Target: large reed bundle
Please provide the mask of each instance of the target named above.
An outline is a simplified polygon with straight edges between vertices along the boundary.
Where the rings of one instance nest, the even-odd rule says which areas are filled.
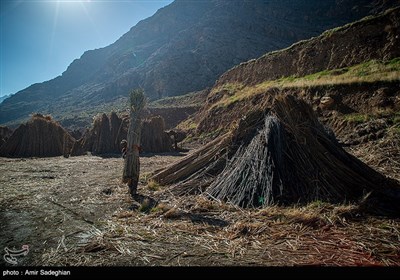
[[[0,153],[1,156],[12,157],[47,157],[67,155],[75,141],[70,134],[49,116],[45,116],[40,114],[36,114],[25,124],[23,124],[18,127],[7,141],[6,143],[1,146]]]

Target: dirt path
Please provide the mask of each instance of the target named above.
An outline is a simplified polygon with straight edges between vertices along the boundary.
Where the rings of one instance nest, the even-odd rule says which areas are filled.
[[[0,248],[19,248],[28,243],[30,251],[27,256],[18,258],[19,265],[214,265],[302,265],[306,264],[323,265],[400,265],[400,219],[358,216],[352,205],[333,205],[317,202],[304,207],[271,207],[253,210],[243,210],[230,205],[212,201],[202,196],[175,197],[165,189],[153,191],[142,185],[138,186],[140,193],[157,199],[159,204],[153,208],[131,210],[132,202],[125,185],[120,184],[123,161],[118,158],[103,158],[91,156],[66,158],[61,157],[41,159],[12,159],[0,158],[0,230]],[[178,159],[177,155],[141,157],[141,173],[144,178],[147,173],[162,167]]]

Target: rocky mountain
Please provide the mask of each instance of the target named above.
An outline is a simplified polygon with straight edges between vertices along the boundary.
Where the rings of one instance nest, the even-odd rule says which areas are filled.
[[[10,97],[10,95],[6,95],[4,96],[0,96],[0,104],[6,99],[9,97]]]
[[[114,104],[132,88],[142,87],[151,99],[184,94],[213,85],[218,76],[236,64],[259,56],[269,51],[284,48],[297,41],[317,35],[325,30],[381,11],[398,3],[396,0],[303,0],[299,1],[289,0],[248,0],[239,1],[225,0],[193,1],[178,0],[161,9],[151,17],[140,22],[113,44],[103,48],[85,52],[80,59],[75,59],[63,74],[49,81],[32,85],[9,98],[0,105],[0,124],[17,122],[27,118],[30,113],[35,112],[49,113],[58,119],[67,117],[75,119],[82,114],[94,114],[101,110],[106,110],[107,105]]]
[[[375,59],[378,60],[388,61],[395,58],[400,57],[400,29],[400,8],[397,7],[377,16],[358,21],[332,30],[328,30],[318,37],[312,39],[299,42],[286,49],[268,53],[257,59],[251,60],[234,67],[220,76],[215,85],[217,87],[227,83],[244,83],[248,86],[257,84],[265,81],[278,79],[282,77],[300,77],[323,71],[347,67]]]
[[[211,90],[198,114],[192,117],[198,133],[210,133],[214,131],[224,131],[250,111],[259,108],[263,110],[274,102],[274,98],[279,95],[295,95],[307,100],[317,108],[333,107],[337,113],[346,114],[368,114],[367,116],[386,110],[388,116],[400,110],[399,88],[400,77],[400,7],[396,7],[376,16],[366,18],[325,32],[317,37],[299,42],[285,49],[268,53],[260,57],[235,66],[220,76]],[[336,106],[324,105],[324,102],[333,102]]]

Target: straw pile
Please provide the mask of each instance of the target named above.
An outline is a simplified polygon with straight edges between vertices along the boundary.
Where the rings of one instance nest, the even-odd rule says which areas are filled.
[[[317,200],[332,202],[354,201],[359,199],[368,192],[374,193],[369,198],[379,199],[379,206],[395,211],[400,198],[400,188],[398,182],[382,175],[346,152],[340,147],[332,134],[319,123],[310,106],[303,101],[291,96],[282,96],[277,98],[273,105],[261,119],[261,124],[257,119],[260,114],[254,114],[252,122],[246,127],[239,125],[238,129],[229,135],[225,135],[166,169],[155,174],[152,179],[162,184],[176,183],[172,189],[177,193],[194,193],[206,190],[206,194],[215,199],[229,202],[242,207],[255,207],[279,204],[305,203]],[[210,168],[218,166],[210,174]],[[201,191],[195,188],[201,184]]]
[[[233,158],[207,191],[213,197],[227,201],[243,207],[254,207],[270,205],[277,203],[284,204],[300,202],[304,203],[319,200],[335,202],[358,199],[366,192],[374,191],[384,196],[393,197],[400,195],[400,189],[398,183],[385,177],[344,151],[318,121],[311,108],[303,101],[290,96],[286,96],[277,99],[270,112],[266,115],[263,128],[256,135],[247,147],[241,146]]]
[[[143,152],[150,152],[154,153],[167,152],[172,151],[172,141],[169,135],[165,131],[165,124],[164,119],[160,116],[155,116],[142,122],[141,137],[141,147]]]
[[[100,115],[95,118],[92,128],[86,131],[82,138],[77,141],[71,151],[71,155],[74,156],[82,155],[90,152],[97,155],[114,154],[121,154],[121,149],[120,144],[122,140],[127,138],[127,134],[129,123],[129,118],[121,118],[113,111],[110,116],[103,114]],[[165,124],[164,119],[160,116],[155,116],[143,121],[141,135],[141,147],[143,152],[156,153],[172,151],[172,142],[170,137],[164,132],[165,128]]]
[[[8,157],[48,157],[66,155],[71,148],[75,141],[70,134],[49,116],[44,116],[40,114],[35,114],[27,123],[19,126],[14,132],[5,144],[2,145],[0,149],[0,155]]]
[[[126,137],[120,130],[121,124],[124,122],[119,118],[115,112],[112,112],[109,117],[104,113],[96,117],[94,121],[91,129],[87,131],[82,138],[77,141],[71,151],[71,155],[75,156],[77,155],[81,155],[89,151],[95,154],[106,154],[119,153],[120,149],[119,145],[120,141]]]
[[[0,126],[0,149],[2,145],[6,143],[9,138],[12,134],[13,131],[9,128],[5,126]]]

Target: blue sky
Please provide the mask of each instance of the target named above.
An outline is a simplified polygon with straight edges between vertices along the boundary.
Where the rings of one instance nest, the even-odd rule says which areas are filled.
[[[104,1],[100,0],[68,1],[39,1],[35,0],[17,1],[0,0],[0,66],[0,96],[16,93],[32,84],[49,80],[61,74],[74,59],[78,58],[87,50],[103,47],[113,43],[139,21],[152,15],[160,8],[170,4],[173,0],[146,0]]]

